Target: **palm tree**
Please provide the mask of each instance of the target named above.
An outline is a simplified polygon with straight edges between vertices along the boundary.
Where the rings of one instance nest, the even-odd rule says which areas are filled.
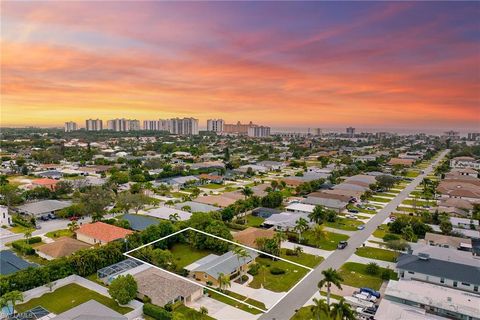
[[[309,216],[310,220],[318,224],[322,224],[325,219],[327,214],[326,213],[325,207],[318,205],[316,205],[312,213],[309,214]]]
[[[340,283],[344,280],[343,279],[340,275],[335,269],[331,268],[328,269],[321,272],[324,277],[318,284],[319,291],[325,284],[327,287],[327,304],[330,305],[330,301],[331,289],[332,284],[336,286],[337,288],[341,290],[342,288]]]
[[[244,187],[241,191],[241,193],[245,196],[245,200],[249,197],[253,195],[253,190],[249,187]]]
[[[315,244],[316,245],[319,247],[320,247],[323,241],[327,239],[328,239],[328,235],[327,231],[324,230],[324,226],[322,225],[318,225],[317,223],[313,229],[313,236]]]
[[[278,182],[275,180],[274,179],[271,183],[271,185],[272,191],[276,191],[276,190],[279,186]]]
[[[330,309],[329,305],[324,302],[326,301],[322,299],[318,299],[314,298],[313,301],[313,306],[311,306],[311,309],[312,313],[317,320],[328,320],[330,317]]]
[[[263,277],[262,288],[266,282],[266,273],[268,269],[268,267],[264,264],[260,264],[258,272],[261,273]]]
[[[332,319],[345,320],[354,320],[356,319],[354,311],[351,308],[349,304],[345,303],[345,299],[341,298],[339,302],[337,303],[332,304],[331,315]]]
[[[295,246],[293,250],[295,254],[296,255],[298,256],[302,254],[303,252],[303,248],[299,246]]]
[[[180,217],[178,213],[176,212],[174,213],[169,215],[169,220],[173,222],[179,221],[180,219]]]
[[[74,220],[72,221],[67,225],[70,232],[75,233],[75,232],[79,227],[77,221]]]
[[[28,230],[24,233],[24,237],[25,237],[27,244],[29,241],[29,240],[32,236],[32,232],[30,229]]]
[[[208,309],[204,306],[203,305],[200,309],[200,313],[203,315],[207,315],[208,313]]]
[[[303,218],[301,218],[296,221],[295,229],[298,233],[299,239],[299,244],[302,241],[301,234],[309,228],[308,221]]]
[[[245,264],[246,259],[251,257],[250,253],[244,248],[239,246],[237,246],[233,251],[233,252],[236,256],[239,264],[239,271],[241,276],[243,275],[242,272],[243,272],[242,268],[242,264],[240,262],[241,259]]]
[[[16,314],[15,313],[16,302],[23,302],[24,299],[23,294],[22,292],[16,290],[6,293],[2,298],[3,300],[4,298],[6,302],[9,302],[9,300],[12,304],[12,314]]]
[[[229,275],[225,275],[222,273],[220,273],[218,279],[219,287],[220,291],[224,291],[227,288],[231,286],[230,278]]]

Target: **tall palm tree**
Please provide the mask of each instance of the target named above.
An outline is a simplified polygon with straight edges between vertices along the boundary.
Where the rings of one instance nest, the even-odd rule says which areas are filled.
[[[336,303],[332,304],[331,315],[332,319],[345,320],[354,320],[356,319],[354,311],[351,308],[349,304],[345,303],[345,299],[342,298],[338,303]]]
[[[245,200],[251,196],[253,195],[253,190],[249,187],[244,187],[241,191],[241,193],[245,196]]]
[[[330,301],[331,289],[332,284],[336,286],[337,288],[341,290],[342,288],[340,283],[344,280],[336,270],[332,268],[330,268],[321,272],[324,277],[321,281],[319,281],[318,285],[319,291],[325,284],[327,287],[327,304],[330,305]]]
[[[328,234],[325,230],[323,225],[318,225],[317,223],[313,229],[313,236],[315,244],[315,245],[319,246],[321,245],[323,241],[328,239]]]
[[[299,238],[299,239],[300,244],[302,240],[301,235],[301,234],[309,228],[308,221],[303,218],[301,218],[296,221],[295,229],[297,231]]]
[[[29,240],[32,236],[32,230],[28,229],[29,230],[25,231],[24,236],[26,240],[27,244]]]
[[[330,313],[331,313],[329,305],[324,302],[326,301],[322,299],[318,299],[314,298],[313,301],[313,306],[311,306],[311,309],[312,313],[317,320],[326,320],[330,319]]]
[[[241,277],[243,274],[242,265],[240,262],[241,259],[244,262],[249,258],[252,256],[250,254],[245,248],[238,246],[233,250],[233,252],[237,258],[239,265],[239,270]]]
[[[219,287],[220,291],[224,291],[227,288],[231,286],[230,278],[229,275],[225,275],[222,273],[220,273],[218,279]]]

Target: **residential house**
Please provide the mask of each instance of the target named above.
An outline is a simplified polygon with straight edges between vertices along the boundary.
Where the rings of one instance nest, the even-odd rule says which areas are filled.
[[[274,228],[275,230],[284,231],[293,230],[295,227],[298,220],[302,218],[310,222],[309,214],[302,212],[280,212],[282,213],[272,215],[263,222],[262,226],[269,228]],[[313,225],[313,223],[309,222],[309,225]]]
[[[285,208],[287,212],[302,213],[304,213],[309,214],[313,212],[315,208],[315,205],[308,204],[304,203],[294,203],[290,204]]]
[[[191,271],[191,273],[196,280],[201,282],[210,284],[214,286],[218,286],[218,280],[221,274],[228,276],[232,279],[234,279],[242,272],[247,272],[250,265],[254,262],[256,257],[258,257],[258,253],[255,251],[246,249],[249,255],[248,257],[238,257],[232,250],[220,256],[213,254],[211,254],[193,263],[193,265],[187,266],[186,269]]]
[[[9,250],[0,251],[0,275],[6,275],[17,272],[17,271],[25,269],[34,265],[26,261],[19,257]]]
[[[452,249],[428,245],[426,246],[419,246],[410,253],[406,254],[401,254],[397,260],[397,266],[398,275],[400,279],[423,281],[471,292],[478,293],[480,285],[480,259],[474,256],[470,253]]]
[[[272,239],[275,234],[274,230],[270,229],[263,229],[250,227],[246,229],[235,233],[234,232],[233,237],[235,241],[246,246],[258,249],[258,246],[256,242],[257,239],[262,238]]]
[[[46,178],[42,178],[40,179],[35,179],[31,181],[32,187],[44,187],[49,189],[53,191],[54,189],[55,191],[56,186],[59,181],[55,179]]]
[[[163,306],[181,301],[187,306],[194,302],[203,296],[203,287],[190,282],[179,277],[158,269],[153,267],[133,275],[138,285],[138,295],[140,299],[147,297],[151,299],[152,303],[159,306]]]
[[[223,184],[224,180],[224,177],[222,176],[210,174],[200,174],[198,177],[202,182],[219,184]]]
[[[40,201],[32,202],[16,207],[14,210],[22,214],[29,215],[33,216],[39,218],[37,217],[45,216],[51,214],[55,214],[59,211],[72,205],[72,201],[48,200],[42,200]]]
[[[472,157],[463,156],[461,157],[456,157],[450,160],[450,167],[453,168],[469,168],[477,170],[480,170],[480,161],[479,161]]]
[[[424,243],[432,246],[436,246],[464,251],[472,251],[472,239],[450,236],[446,235],[427,232],[424,239],[419,241],[419,243]]]
[[[451,221],[453,227],[463,228],[468,229],[477,230],[479,226],[479,221],[474,219],[470,219],[455,217],[450,217],[450,223]]]
[[[222,210],[219,207],[207,204],[201,203],[194,201],[186,201],[179,203],[175,203],[174,207],[177,209],[192,212],[192,213],[199,212],[209,212]],[[184,208],[188,208],[188,210],[184,210]]]
[[[52,260],[58,258],[68,256],[79,250],[85,249],[90,247],[90,245],[84,242],[68,237],[61,237],[53,242],[42,245],[36,248],[36,253],[41,257],[48,260]]]
[[[98,244],[102,245],[119,239],[123,239],[127,236],[133,233],[133,231],[112,225],[102,222],[93,222],[95,223],[86,224],[82,226],[76,231],[77,239],[79,240],[93,245]]]
[[[480,295],[471,294],[443,286],[434,284],[411,280],[402,280],[398,281],[390,280],[385,291],[384,296],[374,317],[377,320],[434,320],[447,319],[470,320],[480,320]]]
[[[136,231],[142,231],[146,229],[148,227],[152,225],[157,225],[160,221],[156,219],[151,217],[137,214],[126,214],[122,216],[122,219],[128,221],[130,225],[130,228]]]
[[[0,226],[10,226],[12,223],[12,218],[8,210],[8,207],[0,205]]]
[[[411,167],[415,162],[415,160],[413,159],[407,159],[395,158],[391,158],[387,164],[391,166],[400,165],[398,166]]]
[[[150,210],[143,212],[142,213],[149,216],[165,220],[169,220],[176,219],[174,220],[184,221],[190,219],[191,215],[192,215],[190,212],[173,208],[166,206],[159,206]]]
[[[269,161],[265,160],[267,161],[261,161],[256,164],[260,166],[266,167],[269,171],[280,170],[286,167],[287,164],[285,162],[273,161]]]

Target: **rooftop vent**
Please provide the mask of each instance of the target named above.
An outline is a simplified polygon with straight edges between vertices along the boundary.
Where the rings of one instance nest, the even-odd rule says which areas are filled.
[[[419,253],[418,255],[419,259],[424,260],[429,260],[430,256],[429,254],[425,253]]]

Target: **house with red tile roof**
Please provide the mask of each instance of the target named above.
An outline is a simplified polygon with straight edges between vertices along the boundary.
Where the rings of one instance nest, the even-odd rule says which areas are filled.
[[[76,232],[77,238],[79,240],[91,244],[98,244],[102,245],[118,239],[123,239],[128,235],[133,233],[133,231],[112,225],[102,222],[96,222],[81,226]]]
[[[31,182],[34,187],[45,187],[53,191],[56,187],[56,186],[59,181],[54,179],[44,178],[40,178],[42,179],[36,179]]]

